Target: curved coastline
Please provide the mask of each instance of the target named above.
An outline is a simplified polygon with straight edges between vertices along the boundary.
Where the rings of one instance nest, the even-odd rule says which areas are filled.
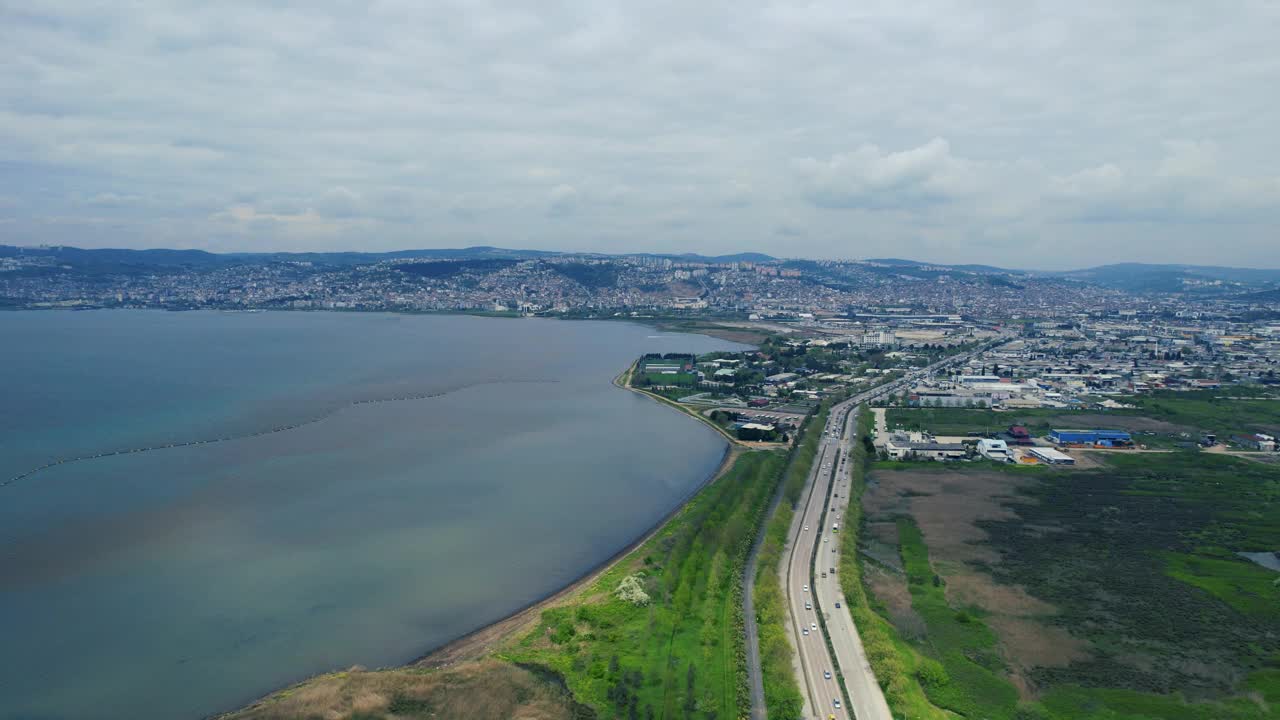
[[[0,482],[0,488],[10,486],[46,470],[63,465],[123,455],[138,454],[162,450],[214,444],[265,436],[294,430],[321,422],[347,409],[362,405],[412,401],[436,398],[473,387],[501,384],[557,383],[558,380],[536,379],[532,380],[492,380],[469,383],[439,391],[384,398],[374,398],[354,401],[334,407],[322,413],[302,421],[261,430],[218,437],[110,451],[54,460]]]
[[[478,658],[495,645],[508,639],[536,619],[541,611],[571,597],[647,541],[685,508],[691,499],[728,471],[745,447],[705,419],[670,406],[666,399],[632,388],[622,380],[634,370],[634,363],[611,381],[615,386],[648,398],[682,415],[699,420],[716,430],[727,441],[719,465],[677,501],[671,509],[635,538],[606,559],[585,570],[570,582],[535,599],[497,619],[483,624],[452,640],[436,647],[405,663],[376,669],[393,669],[402,667],[441,668]],[[273,691],[235,709],[209,716],[208,720],[227,718],[265,702],[279,693],[288,691],[330,673],[322,673]]]

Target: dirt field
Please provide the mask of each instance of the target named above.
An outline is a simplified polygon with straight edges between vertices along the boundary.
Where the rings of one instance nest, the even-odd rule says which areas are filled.
[[[974,563],[1000,563],[1000,555],[985,544],[988,535],[974,523],[983,520],[1005,520],[1016,516],[1005,504],[1027,501],[1015,492],[1018,486],[1035,480],[1015,473],[922,470],[877,471],[863,501],[872,535],[879,542],[898,542],[886,528],[893,517],[910,513],[922,531],[935,570],[945,578],[948,603],[955,607],[980,607],[985,613],[984,619],[999,638],[1001,652],[1011,668],[1011,679],[1027,699],[1034,695],[1034,689],[1026,679],[1032,668],[1060,666],[1088,657],[1088,643],[1042,621],[1057,613],[1055,607],[1028,594],[1022,587],[997,584],[990,575],[975,568]],[[868,574],[868,582],[875,596],[890,611],[892,621],[906,634],[918,625],[903,581],[883,572]],[[1027,528],[1034,532],[1053,532],[1055,528]]]
[[[905,577],[882,568],[869,562],[865,567],[865,578],[875,598],[884,605],[893,624],[906,639],[912,640],[924,637],[926,629],[923,619],[914,611]]]
[[[426,718],[473,718],[479,720],[573,720],[576,706],[563,688],[526,670],[507,663],[489,660],[436,670],[408,669],[364,673],[357,669],[323,676],[275,694],[241,711],[223,716],[220,720],[297,720],[302,718],[324,720]]]

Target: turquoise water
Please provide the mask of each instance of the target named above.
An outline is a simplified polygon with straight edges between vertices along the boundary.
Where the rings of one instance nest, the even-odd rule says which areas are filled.
[[[639,353],[723,349],[733,344],[692,335],[663,335],[636,325],[442,316],[301,313],[121,312],[0,313],[0,482],[59,459],[220,437],[237,439],[55,465],[0,488],[0,718],[196,718],[227,709],[307,675],[357,664],[373,667],[404,662],[551,592],[612,554],[670,510],[717,466],[725,446],[712,430],[610,384],[612,377]]]

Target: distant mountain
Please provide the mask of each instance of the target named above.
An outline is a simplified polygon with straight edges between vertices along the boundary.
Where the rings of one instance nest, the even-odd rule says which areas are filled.
[[[509,249],[486,246],[478,246],[456,249],[422,249],[381,252],[280,252],[254,253],[212,253],[201,250],[135,249],[85,249],[68,246],[55,246],[28,248],[0,245],[0,257],[13,257],[21,254],[52,257],[58,262],[74,266],[149,266],[203,268],[235,264],[270,262],[309,262],[317,264],[349,266],[393,259],[437,259],[460,260],[493,259],[533,259],[571,255],[595,255],[601,257],[633,256],[666,258],[677,261],[715,263],[746,262],[771,262],[775,258],[761,253],[743,253],[715,256],[708,256],[692,253],[679,254],[633,253],[606,254],[600,253],[568,253],[552,251]]]
[[[865,261],[914,274],[927,267],[936,273],[938,268],[983,274],[1004,274],[1068,279],[1133,292],[1183,292],[1205,294],[1237,292],[1246,289],[1265,289],[1280,286],[1280,269],[1265,269],[1175,264],[1120,263],[1070,271],[1027,271],[1006,269],[988,265],[932,263],[892,258]]]
[[[0,245],[0,257],[15,257],[20,255],[52,257],[57,262],[86,269],[97,267],[162,267],[209,268],[228,265],[270,262],[307,262],[330,265],[354,265],[371,263],[389,259],[530,259],[561,255],[556,252],[532,250],[515,250],[483,246],[455,249],[428,249],[396,251],[379,253],[355,252],[309,252],[233,253],[217,254],[200,250],[136,249],[84,249],[68,246],[55,246],[28,248]]]
[[[648,257],[669,259],[682,262],[725,263],[741,262],[764,263],[775,261],[777,258],[766,254],[750,252],[715,256],[707,256],[694,253],[673,254],[661,253],[623,253],[615,255],[604,255],[608,257],[624,256],[629,257]]]
[[[1259,303],[1273,303],[1280,302],[1280,289],[1269,290],[1247,293],[1233,297],[1232,299],[1244,302]]]
[[[1006,274],[1027,275],[1028,271],[1008,269],[994,266],[978,264],[961,264],[933,263],[893,258],[884,258],[882,259],[869,259],[864,262],[896,267],[909,268],[929,267],[934,268],[945,268],[953,270],[983,274]]]
[[[1078,280],[1107,287],[1137,292],[1149,291],[1162,292],[1221,293],[1237,292],[1244,289],[1269,289],[1280,285],[1280,269],[1267,269],[1168,264],[1120,263],[1079,270],[1042,274]]]

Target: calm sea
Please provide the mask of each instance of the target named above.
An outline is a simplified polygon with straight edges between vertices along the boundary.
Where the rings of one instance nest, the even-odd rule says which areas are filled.
[[[617,551],[671,509],[715,469],[725,448],[721,439],[707,427],[609,383],[639,353],[741,348],[704,336],[663,334],[631,324],[369,314],[100,311],[0,313],[0,483],[61,459],[227,437],[236,439],[58,464],[0,487],[0,718],[202,718],[313,674],[358,664],[374,668],[404,662],[551,592]]]

